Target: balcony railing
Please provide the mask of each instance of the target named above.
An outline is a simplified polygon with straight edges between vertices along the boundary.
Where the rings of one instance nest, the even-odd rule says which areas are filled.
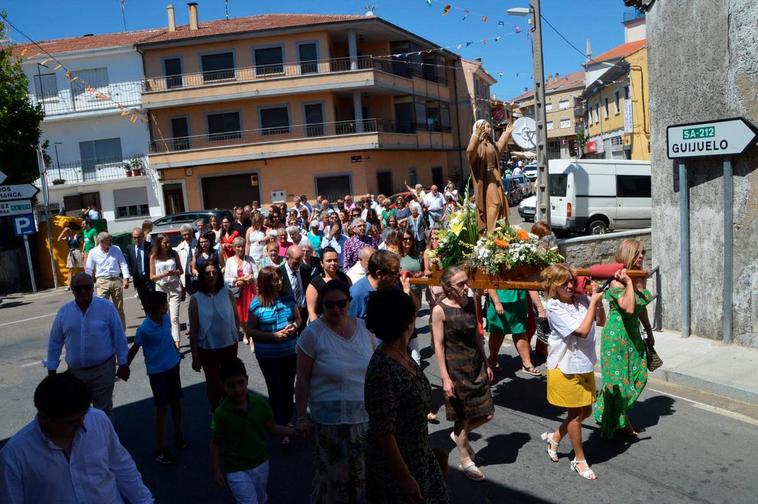
[[[434,82],[446,84],[444,72],[439,76],[436,67],[428,65],[424,67],[402,61],[393,61],[366,56],[359,56],[353,61],[349,58],[336,58],[332,59],[282,63],[244,67],[238,67],[211,71],[189,72],[173,75],[166,75],[147,77],[144,83],[145,92],[162,92],[177,89],[187,89],[222,83],[249,82],[270,80],[274,78],[303,76],[374,69],[406,77],[416,76]]]
[[[378,132],[389,133],[403,133],[414,134],[419,131],[442,132],[450,132],[450,127],[445,127],[435,124],[415,124],[411,122],[405,123],[371,118],[360,121],[344,121],[291,125],[284,125],[248,130],[218,132],[201,135],[168,138],[151,142],[150,153],[164,153],[209,148],[239,146],[283,140],[294,140],[310,138],[327,137]]]
[[[131,176],[145,176],[147,168],[147,162],[145,154],[137,154],[126,158],[121,157],[63,162],[58,163],[53,160],[47,168],[48,181],[54,185],[84,183],[121,179]],[[127,169],[128,162],[136,158],[141,159],[143,167],[138,170]]]
[[[81,91],[71,88],[59,90],[56,95],[44,95],[30,94],[32,103],[41,105],[46,116],[52,116],[90,111],[116,109],[118,104],[129,107],[141,104],[141,97],[142,89],[140,81],[131,81],[111,84],[96,88],[93,92]]]

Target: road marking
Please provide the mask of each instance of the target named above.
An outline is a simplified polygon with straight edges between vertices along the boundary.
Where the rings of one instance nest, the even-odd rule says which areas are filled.
[[[758,420],[738,413],[691,399],[655,389],[651,387],[647,387],[647,389],[673,398],[686,401],[692,403],[693,407],[731,418],[740,421],[753,425],[758,426]]]
[[[35,366],[40,366],[43,364],[39,361],[35,361],[33,362],[27,363],[20,366],[21,368],[25,368]]]
[[[20,323],[26,322],[43,318],[51,317],[56,315],[56,313],[52,313],[48,314],[19,320],[0,324],[0,327],[3,327],[15,324]]]

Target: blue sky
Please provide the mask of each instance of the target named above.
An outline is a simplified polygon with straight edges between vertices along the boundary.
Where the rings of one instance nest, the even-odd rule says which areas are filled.
[[[230,17],[270,13],[320,13],[363,14],[368,3],[374,4],[377,15],[441,46],[452,46],[453,51],[469,59],[481,57],[486,68],[498,81],[491,91],[501,98],[508,98],[521,93],[525,87],[532,87],[532,65],[526,18],[505,15],[508,8],[528,5],[527,0],[461,1],[433,0],[430,7],[425,0],[289,0],[229,0]],[[6,10],[10,20],[35,40],[123,31],[123,25],[119,0],[0,0],[0,9]],[[543,14],[566,38],[583,51],[588,37],[596,55],[623,42],[622,16],[625,9],[622,0],[542,0]],[[549,27],[543,23],[545,74],[558,73],[563,75],[580,69],[584,58],[568,45]],[[126,21],[128,30],[166,25],[166,0],[126,0]],[[198,0],[200,21],[224,18],[224,0]],[[187,23],[186,1],[174,1],[178,24]],[[11,38],[18,43],[27,41],[19,34],[11,31]],[[448,3],[452,7],[447,15],[441,14]],[[459,43],[473,42],[468,47],[456,48]],[[522,33],[515,34],[517,24]],[[489,39],[485,45],[480,41],[485,38]],[[497,43],[491,39],[501,36]]]

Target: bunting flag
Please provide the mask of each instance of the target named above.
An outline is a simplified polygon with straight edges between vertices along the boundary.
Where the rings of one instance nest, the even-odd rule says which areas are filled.
[[[452,7],[448,4],[444,6],[443,11],[443,16],[445,16],[450,12],[451,8]]]
[[[487,18],[486,14],[484,17],[483,15],[481,19],[483,23],[487,23],[488,16]]]
[[[467,19],[465,18],[467,18],[469,14],[469,10],[465,9],[467,10],[464,10],[464,15],[462,19],[462,21]]]

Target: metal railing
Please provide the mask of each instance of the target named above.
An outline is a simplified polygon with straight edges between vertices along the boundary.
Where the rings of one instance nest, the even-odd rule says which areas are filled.
[[[46,116],[51,116],[81,112],[101,110],[116,109],[118,104],[129,107],[141,104],[142,85],[141,81],[131,81],[111,84],[99,87],[89,92],[75,88],[60,89],[57,94],[51,95],[31,93],[30,98],[33,104],[40,104]]]
[[[69,162],[51,162],[47,168],[47,178],[52,185],[73,184],[87,182],[93,182],[120,179],[133,176],[146,176],[147,160],[145,154],[137,154],[127,157],[122,157],[78,160]],[[142,167],[135,170],[129,162],[136,158],[142,159]]]
[[[415,76],[430,81],[446,85],[447,81],[444,72],[437,71],[436,67],[422,67],[399,60],[391,60],[375,58],[371,56],[360,56],[353,60],[349,57],[297,62],[285,62],[273,64],[230,68],[210,71],[188,72],[180,74],[152,76],[147,77],[144,82],[145,93],[202,87],[209,85],[225,83],[262,81],[284,77],[295,77],[311,75],[365,70],[372,69],[407,77]]]

